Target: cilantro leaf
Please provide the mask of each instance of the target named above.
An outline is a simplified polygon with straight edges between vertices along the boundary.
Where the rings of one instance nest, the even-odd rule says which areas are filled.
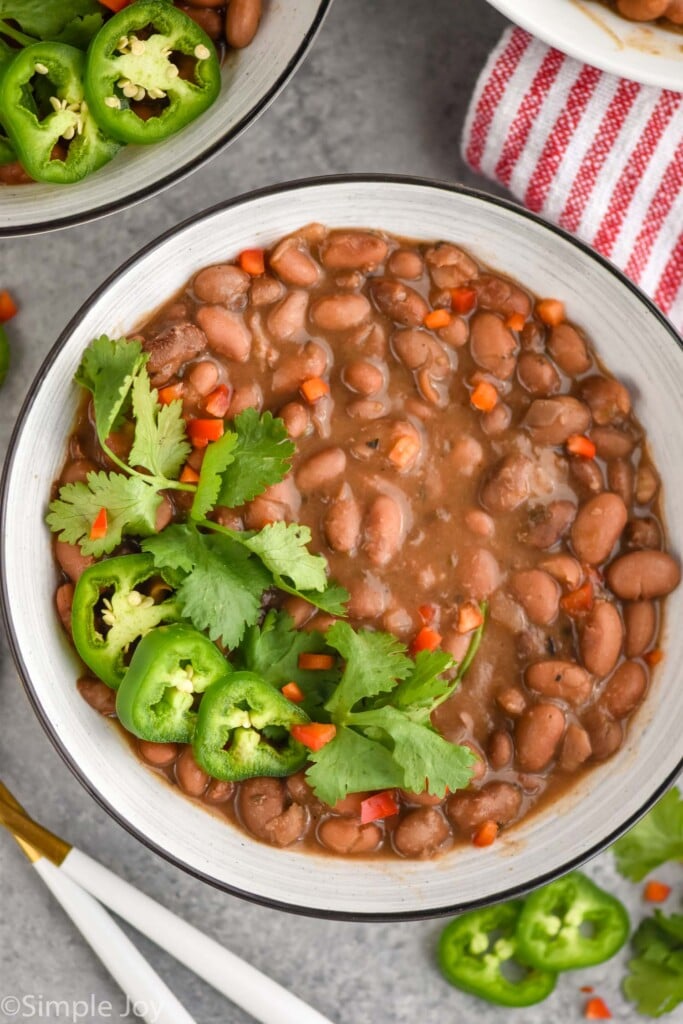
[[[87,50],[89,43],[104,23],[103,14],[98,12],[94,12],[76,18],[70,22],[54,37],[54,41],[62,42],[83,50]]]
[[[156,567],[180,570],[188,574],[178,582],[177,593],[183,613],[199,631],[207,631],[212,640],[218,640],[229,649],[237,647],[247,627],[256,623],[260,615],[262,594],[271,582],[268,572],[243,546],[220,534],[203,534],[189,524],[168,526],[159,536],[145,541],[141,547],[153,555]]]
[[[299,655],[305,653],[330,653],[322,635],[316,631],[308,632],[295,629],[291,616],[285,612],[272,610],[267,614],[261,626],[253,626],[248,629],[239,650],[238,659],[240,667],[255,672],[266,681],[279,689],[289,681],[295,681],[307,697],[302,707],[309,713],[316,708],[316,720],[322,720],[321,707],[340,678],[340,669],[336,666],[329,670],[306,670],[299,667]]]
[[[389,706],[379,709],[351,714],[347,720],[350,725],[372,730],[373,736],[378,729],[385,733],[391,744],[393,757],[403,772],[402,787],[421,793],[428,779],[428,790],[431,794],[443,797],[447,789],[452,791],[467,786],[472,779],[475,756],[469,748],[456,745],[445,739],[430,726],[416,722],[397,709]]]
[[[673,787],[639,823],[624,836],[616,842],[613,848],[618,871],[625,877],[635,882],[642,880],[649,872],[669,860],[683,860],[683,799],[679,791]]]
[[[307,547],[311,540],[311,531],[306,525],[276,522],[266,526],[253,536],[244,541],[244,546],[256,554],[273,574],[277,585],[282,578],[287,577],[285,581],[298,590],[308,590],[323,591],[327,583],[327,562],[323,556],[310,554]]]
[[[429,714],[439,702],[453,690],[455,684],[442,678],[442,674],[454,666],[455,662],[449,653],[440,650],[430,651],[424,650],[417,653],[413,670],[410,675],[397,686],[391,697],[391,702],[394,707],[401,709],[428,709]]]
[[[158,392],[151,388],[148,373],[143,364],[135,377],[132,386],[132,406],[135,423],[134,441],[128,459],[130,465],[143,467],[158,478],[175,479],[191,450],[186,434],[181,401],[175,401],[163,406],[158,401]]]
[[[622,986],[627,997],[634,1002],[639,1013],[655,1017],[671,1012],[683,1001],[683,914],[667,916],[657,909],[653,916],[641,922],[632,939],[633,946],[638,955],[628,962],[629,973]]]
[[[302,598],[319,609],[333,616],[343,616],[347,615],[345,605],[349,598],[348,590],[339,585],[332,583],[322,592],[307,590],[298,590],[287,583],[283,578],[279,577],[276,582],[279,588],[289,594]]]
[[[87,15],[98,14],[101,22],[101,9],[96,0],[0,0],[0,17],[15,20],[25,32],[38,39],[49,40],[56,40],[72,22]]]
[[[207,446],[202,464],[200,476],[191,511],[192,518],[196,520],[203,520],[207,514],[217,503],[222,484],[221,474],[235,461],[235,452],[238,442],[238,434],[228,430],[221,438]]]
[[[361,699],[392,690],[399,679],[404,679],[412,672],[413,662],[407,657],[405,646],[393,635],[381,632],[355,631],[346,622],[336,622],[327,632],[326,637],[328,644],[336,649],[347,662],[340,685],[325,706],[336,720],[341,721]]]
[[[111,552],[121,543],[122,534],[139,534],[146,535],[154,532],[156,512],[162,499],[158,493],[140,478],[127,476],[119,473],[90,472],[86,482],[67,483],[60,489],[58,498],[51,502],[47,521],[52,531],[59,534],[59,540],[80,545],[83,554],[97,557]],[[95,518],[103,507],[107,513],[107,531],[104,538],[92,541],[89,536]]]
[[[127,399],[135,376],[148,358],[142,351],[141,342],[124,339],[113,340],[104,335],[92,342],[85,352],[74,380],[92,393],[98,439],[103,446],[112,430]]]
[[[217,503],[233,509],[253,499],[267,488],[281,481],[289,471],[289,461],[295,450],[295,446],[289,439],[282,421],[274,418],[270,412],[265,412],[261,417],[253,407],[245,410],[236,417],[233,424],[237,437],[233,460],[228,464],[220,475],[220,486]]]
[[[334,738],[317,752],[311,752],[310,759],[313,763],[307,770],[306,776],[317,797],[332,806],[350,793],[361,792],[368,790],[395,788],[403,785],[403,772],[388,750],[382,744],[344,726],[338,728]]]

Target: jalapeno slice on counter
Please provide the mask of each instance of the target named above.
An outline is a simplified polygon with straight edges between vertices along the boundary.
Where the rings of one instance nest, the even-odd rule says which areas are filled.
[[[101,680],[114,689],[118,688],[126,671],[126,659],[130,646],[163,622],[176,621],[181,617],[175,596],[164,584],[151,556],[144,554],[131,554],[103,560],[87,568],[79,579],[74,592],[72,608],[72,636],[78,653],[85,663]],[[159,583],[158,594],[152,593],[155,580]]]
[[[192,19],[163,0],[143,0],[119,12],[97,33],[88,51],[85,89],[87,100],[102,129],[119,141],[142,144],[158,142],[177,132],[207,109],[218,96],[221,85],[219,60],[211,40]]]
[[[520,900],[506,903],[466,913],[453,920],[441,934],[438,947],[438,959],[441,970],[447,980],[457,988],[495,1004],[512,1007],[529,1006],[542,1001],[554,990],[557,976],[548,970],[528,965],[519,952],[516,931],[523,905]]]
[[[197,714],[192,708],[196,696],[232,671],[231,665],[209,639],[190,626],[177,624],[161,626],[150,631],[140,641],[117,693],[116,712],[122,725],[139,738],[158,743],[172,742],[189,743],[194,732]]]
[[[17,159],[16,151],[10,142],[3,124],[0,121],[0,166],[15,162]],[[17,51],[10,47],[0,38],[0,77],[2,74],[3,70],[11,61]]]
[[[91,113],[85,98],[83,85],[85,58],[81,51],[63,43],[39,42],[22,49],[0,72],[0,107],[7,136],[25,170],[35,181],[63,184],[76,182],[105,164],[119,151],[120,145],[103,133]]]
[[[554,971],[572,970],[601,963],[614,955],[623,945],[628,937],[630,924],[627,912],[619,901],[601,889],[580,872],[573,872],[531,894],[527,899],[519,920],[517,935],[520,953],[529,963]]]
[[[237,781],[258,776],[282,777],[295,773],[306,763],[308,753],[305,747],[293,739],[289,732],[292,725],[308,723],[307,714],[253,672],[239,671],[216,683],[207,689],[201,701],[193,743],[194,755],[198,765],[215,778],[227,781]]]

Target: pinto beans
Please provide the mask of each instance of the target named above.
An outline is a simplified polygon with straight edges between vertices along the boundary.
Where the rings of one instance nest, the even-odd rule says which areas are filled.
[[[219,369],[215,362],[209,359],[203,359],[192,366],[187,374],[187,378],[198,395],[204,397],[210,394],[215,388],[218,382],[219,376]]]
[[[328,544],[335,552],[350,553],[354,551],[359,541],[362,517],[360,505],[349,490],[332,502],[326,512],[324,522],[324,532]]]
[[[243,317],[221,306],[207,306],[200,307],[196,314],[197,320],[205,334],[210,348],[216,353],[236,362],[243,363],[248,360],[251,350],[251,332],[244,322]]]
[[[371,310],[370,303],[365,296],[357,294],[345,294],[340,294],[327,296],[319,300],[312,308],[311,317],[314,323],[321,329],[334,332],[348,330],[358,326],[369,319]]]
[[[320,269],[311,256],[305,245],[299,238],[289,238],[278,244],[270,256],[269,263],[281,280],[290,285],[304,288],[313,286],[318,282],[320,275]]]
[[[636,474],[635,495],[637,502],[642,505],[650,503],[654,498],[659,487],[659,478],[651,466],[645,464],[639,466]]]
[[[606,685],[598,701],[599,706],[604,707],[615,719],[621,719],[632,713],[644,697],[648,681],[646,671],[640,663],[635,661],[625,661],[617,669]]]
[[[607,568],[606,575],[607,585],[620,598],[632,601],[647,600],[667,595],[678,586],[681,576],[680,567],[668,552],[646,550],[631,552],[618,558]]]
[[[527,697],[519,687],[515,686],[506,686],[496,694],[496,701],[505,713],[511,717],[517,717],[524,711],[527,705]]]
[[[382,831],[375,823],[361,824],[360,819],[345,817],[338,817],[334,816],[327,819],[320,824],[318,831],[318,838],[324,846],[336,853],[347,855],[369,853],[376,849],[382,840]]]
[[[366,360],[351,360],[344,368],[342,375],[343,382],[351,390],[366,397],[376,394],[384,387],[384,374],[381,368],[373,363]]]
[[[523,422],[535,443],[541,445],[563,445],[571,435],[585,433],[590,423],[590,413],[586,405],[569,395],[564,395],[546,399],[536,399],[531,403]]]
[[[71,633],[71,617],[74,589],[73,583],[65,583],[58,587],[55,597],[57,611],[63,626],[67,633]]]
[[[529,525],[524,532],[527,543],[536,548],[543,550],[553,547],[568,530],[574,520],[576,513],[576,507],[570,500],[550,502],[547,506],[536,506],[529,511]]]
[[[434,808],[426,807],[421,807],[406,814],[400,821],[393,833],[393,842],[396,849],[402,856],[414,858],[433,856],[445,842],[450,833],[448,825],[440,812]]]
[[[308,309],[309,297],[307,291],[297,290],[288,293],[268,314],[266,325],[268,330],[277,342],[300,341],[304,339],[306,332],[306,320]]]
[[[470,548],[463,553],[455,569],[455,576],[456,584],[466,596],[476,601],[480,601],[489,597],[501,583],[501,571],[497,561],[493,554],[485,548]]]
[[[260,409],[263,402],[263,396],[260,386],[255,382],[237,387],[233,393],[227,415],[227,419],[233,419],[247,408],[253,408]]]
[[[618,458],[610,461],[607,465],[607,471],[608,483],[610,490],[618,494],[626,506],[630,506],[633,500],[634,484],[634,472],[632,464],[627,460]]]
[[[477,312],[472,320],[470,327],[470,351],[475,362],[500,380],[507,380],[513,375],[516,364],[517,342],[511,331],[507,329],[499,316],[491,312]]]
[[[180,787],[188,796],[200,798],[207,788],[210,781],[210,776],[198,766],[194,758],[191,746],[186,746],[175,763],[175,778]]]
[[[527,318],[531,311],[531,300],[525,291],[508,280],[494,275],[483,274],[471,283],[477,292],[478,303],[480,307],[492,310],[507,318],[514,314],[520,314]]]
[[[482,465],[484,460],[484,454],[482,446],[477,440],[466,435],[459,438],[454,444],[450,454],[450,461],[461,475],[468,477],[472,476]]]
[[[650,21],[658,18],[666,14],[671,0],[617,0],[617,6],[620,14],[627,19],[637,21]]]
[[[597,454],[605,460],[628,457],[633,451],[636,445],[636,438],[626,432],[610,426],[595,426],[591,432],[591,437],[596,447]]]
[[[657,549],[661,547],[661,531],[658,522],[652,517],[630,519],[624,531],[624,546],[629,549]]]
[[[574,457],[569,460],[570,473],[573,479],[590,494],[598,494],[605,489],[605,485],[602,472],[599,465],[593,460],[580,457]]]
[[[515,573],[512,577],[510,583],[511,590],[523,607],[527,614],[530,621],[538,625],[548,625],[556,619],[559,607],[560,589],[556,581],[547,573],[539,568]]]
[[[186,3],[180,3],[176,5],[182,11],[204,30],[209,37],[215,41],[219,40],[223,32],[224,24],[220,13],[207,7],[191,6]]]
[[[403,283],[380,278],[370,282],[370,290],[378,309],[395,322],[405,326],[416,327],[422,324],[429,311],[428,305],[419,293]]]
[[[195,276],[192,286],[196,297],[202,302],[213,304],[220,304],[241,311],[246,303],[246,295],[249,289],[251,279],[249,275],[238,267],[231,264],[220,264],[205,268]]]
[[[469,338],[469,325],[468,321],[461,317],[453,317],[450,323],[444,327],[437,330],[438,337],[446,344],[452,348],[461,348],[466,344]]]
[[[290,438],[296,439],[305,435],[309,428],[310,424],[310,419],[308,411],[301,403],[295,402],[289,402],[279,410],[279,416],[283,421],[288,434]]]
[[[468,510],[464,516],[464,523],[471,532],[478,536],[489,538],[493,537],[495,533],[495,522],[493,518],[486,513],[479,509],[474,508]]]
[[[396,355],[405,365],[409,370],[416,370],[429,364],[432,353],[433,340],[425,330],[408,329],[395,331],[392,337],[392,346]]]
[[[588,672],[600,678],[607,676],[614,668],[620,655],[624,637],[624,628],[617,608],[609,601],[601,600],[596,602],[584,621],[580,633],[579,643],[582,661]]]
[[[235,787],[234,783],[224,780],[212,779],[202,797],[203,801],[211,805],[220,805],[226,803],[233,795]]]
[[[490,764],[493,769],[497,771],[505,767],[511,763],[514,752],[514,747],[512,739],[508,733],[500,730],[493,733],[489,741],[488,754]]]
[[[346,456],[343,449],[336,447],[326,449],[312,456],[300,466],[296,474],[296,484],[302,492],[316,491],[327,487],[338,479],[343,473],[346,467]]]
[[[93,564],[95,560],[92,555],[83,555],[78,545],[56,540],[54,543],[54,549],[55,557],[60,566],[73,583],[76,583],[86,568]]]
[[[488,820],[492,820],[501,825],[507,824],[515,818],[521,809],[522,797],[521,790],[511,783],[494,781],[477,791],[458,791],[447,799],[445,807],[446,814],[451,823],[465,833],[470,833]]]
[[[583,717],[583,723],[588,734],[592,750],[592,759],[598,761],[606,760],[619,749],[622,743],[624,734],[623,726],[620,721],[615,721],[603,707],[596,705],[586,711]]]
[[[539,564],[539,568],[543,569],[557,580],[563,586],[570,590],[574,590],[578,588],[582,581],[583,577],[583,572],[578,561],[570,556],[563,554],[558,554],[549,557]]]
[[[381,567],[386,566],[395,556],[399,550],[404,536],[404,519],[402,509],[396,500],[388,495],[380,494],[372,503],[365,519],[364,528],[365,537],[364,542],[364,549],[371,563],[376,566]]]
[[[525,674],[525,681],[529,689],[546,697],[560,699],[574,705],[580,705],[587,701],[591,693],[592,687],[591,678],[587,671],[575,663],[561,660],[550,659],[536,662],[528,667]]]
[[[651,601],[627,602],[624,607],[625,641],[624,650],[627,658],[639,657],[651,646],[655,638],[657,625],[657,613],[655,604]]]
[[[87,677],[81,677],[77,683],[78,691],[85,701],[95,710],[105,716],[113,716],[116,712],[116,692],[99,680]]]
[[[520,356],[517,365],[517,376],[523,388],[532,395],[538,397],[547,397],[559,391],[561,387],[560,377],[552,363],[546,357],[539,353],[531,351],[523,351]]]
[[[388,245],[386,241],[377,235],[366,232],[352,231],[338,231],[330,233],[327,243],[322,253],[322,263],[327,269],[340,270],[362,270],[367,271],[375,269],[385,261],[388,250]]]
[[[518,765],[525,772],[538,772],[546,768],[554,758],[565,729],[565,714],[557,705],[548,703],[538,703],[525,711],[517,722],[515,733],[515,745]]]
[[[268,275],[265,275],[252,279],[249,297],[250,303],[253,307],[259,307],[272,304],[283,297],[285,290],[283,284],[277,279]]]
[[[388,606],[390,597],[388,588],[374,577],[367,576],[348,587],[350,596],[347,606],[349,615],[360,620],[369,620],[377,618],[385,612]]]
[[[420,256],[416,253],[409,250],[399,249],[393,252],[390,257],[387,266],[390,273],[397,277],[411,280],[415,280],[420,278],[424,272],[424,264]]]
[[[571,539],[572,545],[579,559],[592,565],[600,564],[608,558],[622,533],[628,517],[628,511],[621,497],[615,494],[606,492],[589,500],[580,507],[571,531]]]
[[[426,251],[425,258],[429,270],[430,276],[436,287],[444,289],[461,286],[477,275],[478,268],[475,262],[464,251],[449,243],[442,243]]]
[[[517,508],[528,498],[530,491],[530,476],[533,466],[531,460],[525,456],[519,455],[509,455],[499,462],[482,488],[481,495],[482,504],[494,515],[512,511]]]
[[[248,46],[252,41],[258,28],[262,12],[262,0],[230,0],[226,16],[225,35],[228,45],[238,49]]]
[[[568,323],[564,322],[552,328],[547,344],[548,350],[555,361],[565,373],[571,376],[577,376],[586,372],[590,367],[592,362],[585,339],[581,336],[577,330]]]
[[[143,760],[149,764],[157,768],[169,767],[175,760],[178,755],[179,751],[178,745],[174,743],[155,743],[144,740],[138,740],[137,745],[139,753]]]
[[[299,388],[304,381],[310,378],[322,376],[327,370],[328,357],[325,349],[315,342],[309,341],[305,345],[296,347],[293,354],[283,359],[274,371],[272,379],[272,387],[275,394],[294,391]]]
[[[568,772],[575,772],[591,756],[592,750],[590,738],[586,730],[574,723],[569,723],[562,744],[559,763],[562,770]]]
[[[191,323],[180,323],[172,326],[150,339],[146,339],[142,345],[149,354],[147,367],[153,387],[160,387],[177,374],[182,366],[202,353],[207,348],[207,338],[203,330]]]
[[[94,463],[87,459],[80,459],[67,465],[62,472],[60,479],[60,485],[78,482],[86,482],[89,473],[96,471],[97,467]]]
[[[290,845],[301,837],[307,822],[307,811],[295,802],[286,807],[286,791],[282,780],[271,778],[251,778],[241,784],[238,795],[238,808],[241,819],[247,829],[259,838],[282,847]]]
[[[581,397],[590,408],[593,421],[597,424],[603,426],[628,416],[631,410],[631,399],[628,391],[620,382],[597,375],[593,375],[582,380],[580,390]]]
[[[305,807],[308,807],[315,814],[319,814],[325,809],[325,805],[316,797],[312,789],[306,779],[304,771],[299,771],[285,780],[285,784],[289,795],[293,801]]]

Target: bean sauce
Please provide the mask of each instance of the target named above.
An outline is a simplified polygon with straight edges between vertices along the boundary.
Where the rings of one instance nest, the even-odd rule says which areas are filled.
[[[348,614],[352,625],[391,631],[408,644],[427,621],[456,659],[463,658],[476,622],[476,602],[488,601],[489,613],[481,647],[459,690],[434,713],[433,723],[447,740],[470,746],[477,759],[471,786],[442,800],[400,791],[398,815],[362,825],[358,793],[332,808],[315,798],[302,772],[288,780],[256,779],[234,785],[212,782],[196,765],[188,748],[135,742],[138,755],[192,798],[202,801],[263,842],[343,855],[432,857],[472,837],[485,821],[506,828],[543,803],[556,799],[588,768],[619,750],[634,712],[646,697],[657,649],[662,600],[680,581],[679,565],[665,550],[660,508],[660,482],[627,389],[603,368],[579,326],[567,322],[559,303],[542,303],[522,286],[488,269],[453,244],[414,242],[378,232],[308,226],[270,248],[263,273],[250,278],[227,252],[225,262],[202,270],[139,328],[155,386],[180,385],[186,417],[202,416],[207,394],[222,384],[229,393],[228,420],[248,406],[280,415],[297,447],[289,477],[240,509],[217,512],[233,529],[256,529],[277,520],[306,523],[334,578],[349,590]],[[87,407],[78,420],[61,480],[79,479],[94,467],[108,468]],[[70,545],[55,545],[62,573],[56,601],[61,618],[68,624],[71,587],[85,561]],[[325,628],[328,623],[301,599],[281,600],[299,628]],[[99,712],[111,715],[111,703],[94,680],[80,691]],[[328,386],[310,402],[305,384],[321,377]],[[168,507],[166,519],[183,518],[182,497]],[[197,450],[189,461],[198,470],[203,452]]]

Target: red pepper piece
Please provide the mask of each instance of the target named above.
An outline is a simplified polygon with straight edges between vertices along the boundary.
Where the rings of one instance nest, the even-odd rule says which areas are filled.
[[[222,418],[226,415],[230,404],[231,396],[231,392],[227,385],[221,384],[208,396],[205,405],[206,412],[211,416]]]
[[[263,249],[247,249],[240,253],[238,260],[241,268],[247,273],[252,276],[257,276],[262,275],[265,271],[265,257]]]
[[[398,813],[399,807],[394,790],[389,790],[377,793],[367,798],[361,802],[361,823],[366,824],[376,820],[392,816]]]
[[[283,686],[281,689],[282,694],[291,702],[299,704],[305,700],[305,695],[296,682],[292,681]]]
[[[437,631],[428,626],[424,626],[419,631],[412,642],[410,647],[410,651],[413,656],[421,651],[433,651],[437,649],[441,643],[443,637]]]
[[[100,540],[106,537],[108,526],[107,510],[102,507],[99,511],[92,524],[89,536],[89,540]]]
[[[220,419],[194,419],[187,422],[187,431],[192,445],[196,448],[203,448],[207,446],[209,442],[217,440],[224,435],[224,422]]]
[[[476,303],[477,295],[475,289],[464,287],[450,288],[452,309],[459,314],[463,315],[471,312]]]
[[[671,886],[656,880],[651,880],[646,885],[644,889],[643,896],[647,902],[656,903],[660,903],[665,901],[671,893]]]
[[[307,747],[314,752],[319,750],[334,738],[336,734],[336,727],[332,724],[318,723],[294,724],[290,729],[291,736],[298,742]]]
[[[612,1014],[602,998],[598,997],[594,997],[587,1002],[584,1011],[584,1015],[587,1020],[601,1020],[612,1019]]]
[[[18,306],[8,291],[0,291],[0,322],[5,322],[13,318],[18,313]]]

